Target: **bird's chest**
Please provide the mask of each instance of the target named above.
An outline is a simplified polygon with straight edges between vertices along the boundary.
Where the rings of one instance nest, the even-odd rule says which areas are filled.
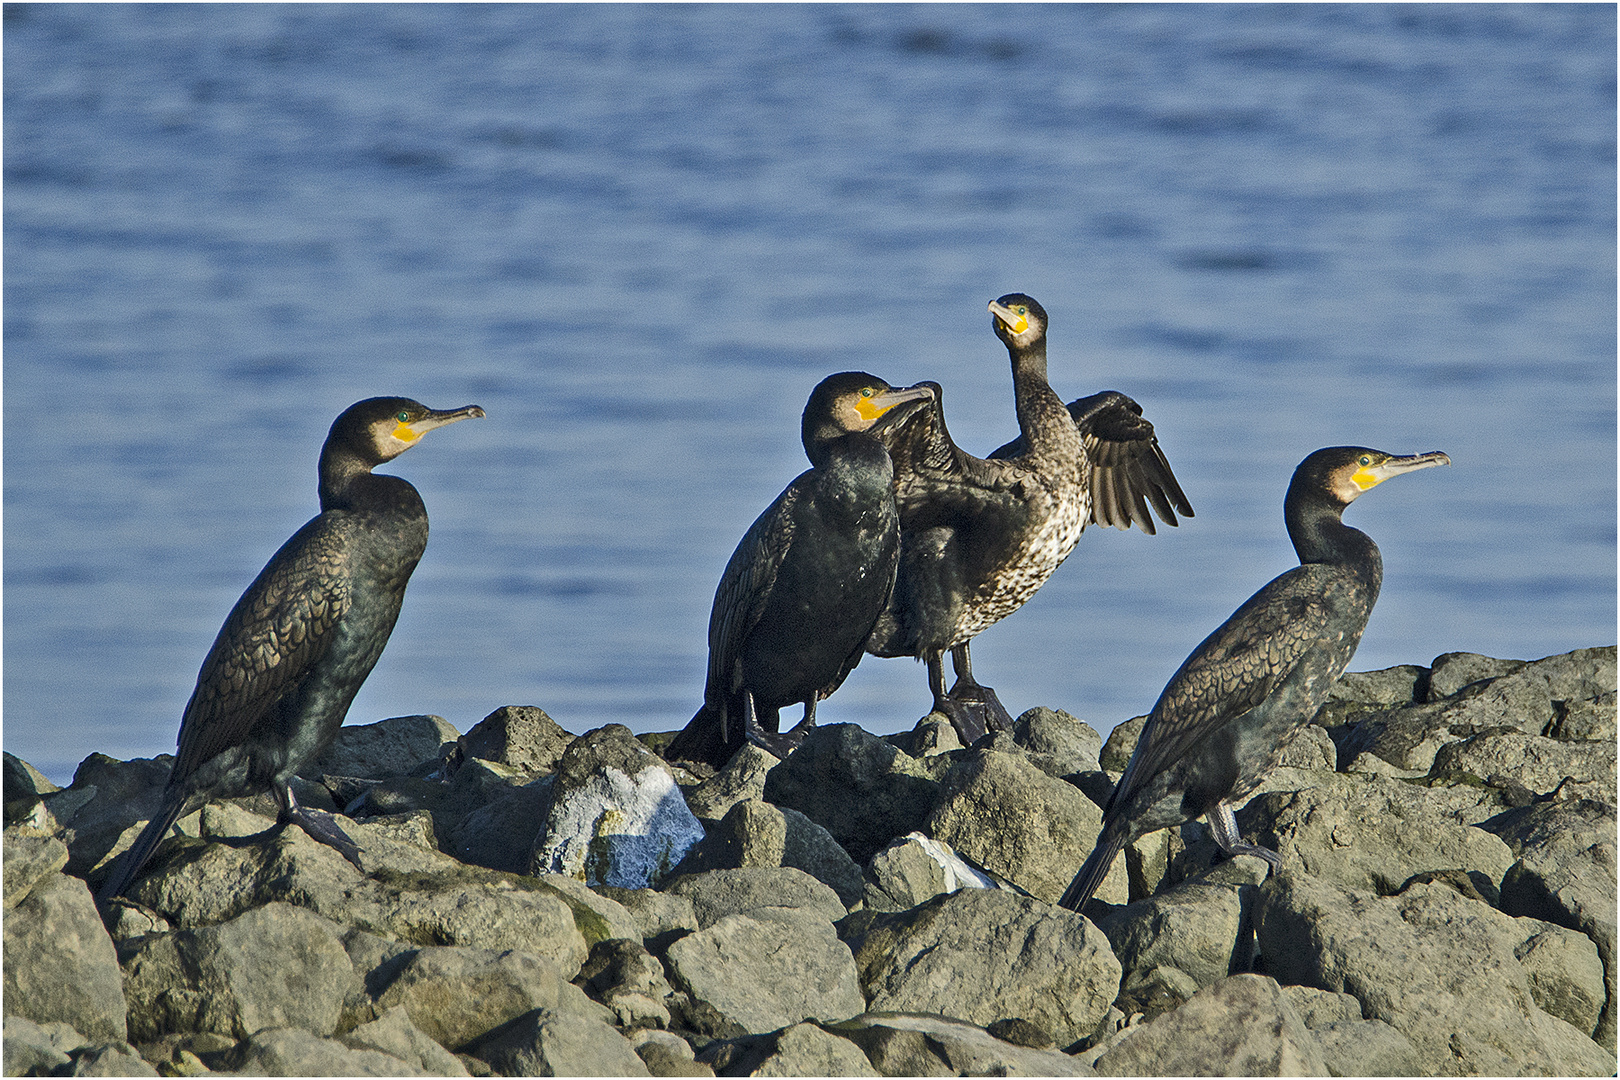
[[[1032,481],[1028,504],[1031,511],[1028,526],[1014,551],[980,583],[974,602],[963,609],[957,630],[958,641],[968,639],[1017,609],[1035,593],[1074,549],[1089,517],[1089,492],[1079,480],[1083,468],[1076,468],[1054,478],[1045,478],[1039,483]]]

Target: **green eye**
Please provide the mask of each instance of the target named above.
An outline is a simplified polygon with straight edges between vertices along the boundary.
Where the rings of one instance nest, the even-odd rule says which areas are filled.
[[[1014,310],[1020,315],[1026,315],[1028,310],[1026,306],[1021,305]]]
[[[409,422],[410,416],[409,411],[402,411],[397,414],[396,418],[398,422],[403,424]]]
[[[874,388],[869,387],[861,389],[861,396],[868,398],[872,396],[875,392]]]
[[[1371,463],[1371,457],[1364,455],[1359,458],[1359,464],[1362,466],[1369,466]]]

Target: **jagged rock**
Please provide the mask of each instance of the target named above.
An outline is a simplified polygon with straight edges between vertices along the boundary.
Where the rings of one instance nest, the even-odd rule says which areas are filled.
[[[716,1039],[769,1032],[808,1019],[839,1020],[861,1013],[865,1008],[850,950],[837,937],[829,920],[815,912],[797,908],[765,907],[727,916],[670,945],[666,958],[675,985],[691,997],[685,1019]]]
[[[935,896],[956,891],[962,888],[999,888],[998,883],[979,869],[966,862],[947,844],[931,839],[918,831],[894,841],[874,856],[868,868],[869,879],[863,895],[867,908],[888,911],[907,910]]]
[[[1309,1030],[1317,1031],[1339,1023],[1363,1021],[1361,1004],[1354,996],[1346,993],[1323,990],[1310,986],[1291,985],[1282,987],[1294,1009]]]
[[[908,755],[917,758],[939,755],[963,749],[959,736],[950,720],[941,713],[931,712],[919,720],[912,730],[884,736],[885,741],[889,742]]]
[[[901,752],[898,748],[850,723],[814,728],[790,757],[769,771],[765,784],[764,799],[778,806],[795,809],[826,829],[857,863],[865,863],[894,837],[920,829],[933,807],[939,788],[934,765]]]
[[[6,751],[0,758],[0,773],[3,777],[4,820],[6,825],[24,824],[53,831],[56,823],[49,810],[44,807],[41,797],[61,790],[32,765]]]
[[[1383,1020],[1343,1020],[1313,1032],[1329,1075],[1347,1077],[1390,1077],[1423,1075],[1423,1068],[1419,1052],[1408,1037]]]
[[[354,1049],[335,1039],[321,1037],[302,1029],[274,1028],[257,1032],[240,1044],[227,1060],[232,1072],[252,1076],[376,1076],[380,1077],[433,1075],[393,1056],[373,1049]]]
[[[126,1007],[122,976],[114,948],[84,881],[56,872],[33,884],[25,898],[7,912],[3,922],[3,966],[4,1002],[7,1013],[43,1024],[64,1021],[92,1042],[126,1039]]]
[[[356,1027],[340,1038],[350,1049],[375,1050],[392,1056],[416,1068],[424,1075],[445,1076],[467,1076],[468,1071],[459,1059],[416,1027],[403,1006],[396,1006],[386,1011],[375,1020]]]
[[[379,1014],[403,1004],[412,1023],[429,1038],[451,1050],[459,1050],[502,1025],[538,1008],[575,1014],[607,1023],[613,1018],[609,1010],[589,999],[551,960],[536,953],[455,947],[424,947],[408,955],[376,998]]]
[[[984,868],[1007,879],[1039,898],[1054,903],[1069,885],[1100,831],[1101,814],[1093,803],[1072,786],[1050,776],[1016,755],[975,749],[952,769],[942,784],[939,803],[925,823],[924,831]],[[1117,869],[1100,891],[1106,899],[1125,899],[1126,876]]]
[[[1501,909],[1511,915],[1529,916],[1582,932],[1596,944],[1605,972],[1605,1006],[1594,1038],[1612,1053],[1616,1039],[1616,817],[1613,805],[1586,800],[1563,803],[1541,803],[1482,825],[1502,836],[1519,859],[1501,880]]]
[[[1117,910],[1099,923],[1123,969],[1129,987],[1133,973],[1145,973],[1162,965],[1173,967],[1190,976],[1195,989],[1206,987],[1249,968],[1253,947],[1251,917],[1254,893],[1266,874],[1266,865],[1257,858],[1242,856],[1214,867],[1210,872]]]
[[[454,742],[460,737],[457,729],[443,718],[433,715],[410,715],[391,718],[367,725],[347,725],[340,727],[331,744],[300,772],[307,779],[318,779],[324,774],[371,779],[408,775],[424,762],[438,759],[444,744]]]
[[[575,981],[593,998],[601,1002],[614,1012],[618,1026],[624,1029],[668,1026],[671,1016],[664,1002],[673,991],[658,960],[648,953],[640,940],[617,938],[597,943]]]
[[[76,1053],[68,1074],[72,1076],[92,1076],[119,1077],[138,1076],[155,1077],[160,1075],[139,1053],[134,1047],[123,1043],[107,1043],[83,1049]]]
[[[1423,700],[1431,702],[1448,698],[1470,685],[1509,674],[1525,666],[1525,661],[1495,658],[1467,652],[1444,653],[1432,660],[1427,691]]]
[[[501,1074],[511,1076],[650,1076],[648,1069],[629,1041],[605,1022],[578,1014],[539,1008],[514,1019],[479,1041],[474,1052]]]
[[[3,868],[3,910],[10,911],[23,901],[35,887],[63,869],[67,861],[68,851],[66,845],[54,837],[25,835],[16,828],[6,828],[3,838],[3,858],[0,863]]]
[[[880,1075],[905,1077],[922,1076],[1088,1076],[1096,1074],[1080,1060],[1055,1050],[1030,1048],[1006,1042],[971,1024],[944,1016],[883,1012],[872,1012],[829,1027],[859,1045]]]
[[[1474,776],[1498,788],[1513,783],[1541,795],[1549,794],[1568,778],[1578,782],[1600,782],[1606,791],[1614,791],[1616,768],[1616,745],[1612,742],[1564,742],[1542,736],[1514,732],[1477,735],[1440,747],[1431,770],[1433,776]]]
[[[860,869],[827,831],[797,811],[777,808],[761,800],[747,800],[734,804],[722,820],[711,827],[706,838],[689,851],[676,873],[700,873],[715,869],[791,867],[805,871],[834,890],[846,905],[859,900],[865,883]]]
[[[1147,968],[1127,969],[1119,994],[1114,1003],[1114,1008],[1123,1010],[1137,1024],[1149,1021],[1178,1008],[1196,995],[1200,988],[1196,980],[1181,969],[1171,965],[1157,965]]]
[[[691,1044],[671,1033],[655,1029],[645,1029],[629,1033],[628,1039],[652,1076],[713,1076],[715,1071],[707,1065],[696,1062]]]
[[[1016,719],[1012,733],[1015,742],[1030,754],[1032,762],[1050,775],[1059,776],[1098,770],[1103,740],[1097,729],[1065,712],[1044,707],[1036,707],[1026,711]]]
[[[462,757],[483,759],[532,773],[549,773],[555,770],[563,754],[575,737],[560,727],[540,708],[533,706],[503,706],[489,714],[458,740]]]
[[[1110,732],[1098,756],[1100,769],[1116,774],[1123,774],[1148,717],[1144,715],[1135,717],[1117,724]]]
[[[799,1023],[768,1035],[715,1044],[705,1050],[703,1059],[728,1075],[775,1077],[872,1076],[877,1074],[861,1049],[848,1039],[830,1033],[814,1023]]]
[[[699,928],[706,929],[728,916],[766,907],[804,908],[831,922],[843,918],[846,911],[837,894],[802,870],[787,867],[771,868],[758,867],[718,870],[675,878],[665,886],[667,892],[690,900]]]
[[[1364,1015],[1387,1022],[1407,1036],[1420,1054],[1424,1072],[1440,1075],[1594,1074],[1612,1072],[1614,1058],[1582,1032],[1543,1011],[1535,1001],[1526,971],[1514,955],[1517,947],[1549,925],[1536,920],[1514,919],[1438,883],[1415,884],[1399,896],[1386,897],[1287,872],[1266,882],[1257,899],[1257,938],[1269,972],[1284,981],[1351,993],[1361,1001]]]
[[[686,895],[649,889],[620,889],[603,885],[597,891],[602,895],[614,900],[627,910],[638,923],[642,940],[658,939],[664,943],[676,936],[699,929],[699,925],[692,901]]]
[[[92,754],[79,764],[71,787],[43,797],[43,802],[66,832],[62,836],[70,848],[67,872],[82,877],[99,867],[133,841],[136,825],[142,825],[156,811],[173,765],[172,755],[122,761],[100,754]]]
[[[1145,1024],[1099,1058],[1095,1068],[1102,1075],[1191,1076],[1210,1075],[1251,1076],[1325,1075],[1328,1071],[1317,1042],[1296,1013],[1277,981],[1264,976],[1243,973],[1222,980],[1200,991],[1179,1008]]]
[[[1278,768],[1323,769],[1333,772],[1337,767],[1337,748],[1329,734],[1324,728],[1313,723],[1304,725],[1297,731],[1284,750],[1278,764]]]
[[[1121,969],[1100,931],[1083,917],[1035,899],[1001,891],[966,889],[928,901],[909,911],[879,915],[867,920],[851,942],[864,987],[874,1011],[941,1013],[982,1025],[1014,1016],[1035,1023],[1052,1034],[1060,1046],[1068,1046],[1090,1034],[1107,1011],[1119,987]]]
[[[359,984],[341,938],[342,928],[309,911],[283,903],[269,903],[218,926],[151,936],[137,941],[125,961],[125,989],[128,997],[130,1032],[137,1041],[151,1041],[171,1032],[209,1031],[240,1039],[266,1028],[294,1027],[324,1036],[335,1032],[346,998]]]
[[[1528,977],[1532,997],[1542,1010],[1565,1021],[1589,1035],[1595,1031],[1605,1003],[1604,968],[1594,943],[1582,933],[1552,924],[1545,924],[1546,928],[1517,946],[1513,952]]]
[[[532,852],[535,823],[545,820],[551,803],[554,776],[545,776],[502,792],[452,826],[448,834],[446,850],[462,862],[514,873],[526,873]]]
[[[1591,699],[1564,702],[1559,716],[1549,728],[1547,734],[1554,738],[1567,741],[1582,740],[1596,740],[1612,743],[1616,738],[1616,691],[1611,691]]]
[[[87,1040],[67,1022],[55,1021],[39,1024],[21,1015],[8,1012],[4,1019],[4,1076],[49,1075],[71,1064],[71,1055],[87,1045]]]
[[[687,806],[670,768],[620,724],[594,730],[574,741],[559,761],[551,809],[536,841],[531,863],[532,873],[564,873],[589,883],[638,888],[656,884],[705,834]]]
[[[1287,863],[1300,867],[1308,874],[1355,888],[1390,892],[1420,872],[1453,869],[1480,872],[1492,882],[1499,881],[1514,859],[1500,839],[1480,829],[1448,820],[1432,792],[1387,777],[1316,773],[1317,786],[1297,791],[1274,791],[1256,796],[1237,815],[1243,835],[1279,853]]]
[[[1429,685],[1431,678],[1431,669],[1416,665],[1398,665],[1388,668],[1362,672],[1347,672],[1342,675],[1330,693],[1330,700],[1347,701],[1382,706],[1414,702]]]
[[[739,802],[762,799],[767,773],[781,761],[763,749],[747,743],[715,774],[686,792],[687,804],[697,818],[707,822],[719,821]]]

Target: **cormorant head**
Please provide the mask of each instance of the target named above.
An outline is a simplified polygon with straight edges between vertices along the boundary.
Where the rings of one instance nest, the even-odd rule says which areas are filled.
[[[801,435],[807,453],[813,462],[818,461],[818,448],[843,435],[869,431],[897,407],[909,402],[931,400],[935,394],[932,385],[924,383],[905,388],[894,388],[883,380],[864,372],[843,372],[826,377],[813,390],[802,416]]]
[[[1012,349],[1027,349],[1044,338],[1047,326],[1047,314],[1037,301],[1023,293],[1010,293],[990,302],[989,309],[993,316],[993,328],[998,337]]]
[[[1363,493],[1390,478],[1411,471],[1451,463],[1444,452],[1430,452],[1407,456],[1397,456],[1364,447],[1330,447],[1314,451],[1297,467],[1290,485],[1287,500],[1291,502],[1300,497],[1326,497],[1341,508],[1348,505]]]
[[[350,406],[333,423],[327,440],[328,446],[343,445],[364,460],[377,464],[389,461],[411,447],[428,431],[470,417],[482,417],[486,414],[481,407],[474,405],[452,410],[433,410],[411,399],[398,397],[379,397],[362,400]]]

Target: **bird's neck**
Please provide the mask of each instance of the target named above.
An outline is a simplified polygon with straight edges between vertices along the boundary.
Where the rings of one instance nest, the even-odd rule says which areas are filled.
[[[352,507],[368,485],[368,481],[380,479],[371,475],[371,470],[375,464],[345,447],[329,445],[323,447],[319,468],[319,497],[322,510],[347,509]]]
[[[1289,536],[1301,563],[1324,563],[1348,566],[1362,572],[1376,583],[1381,579],[1382,564],[1379,549],[1368,535],[1342,522],[1343,506],[1321,498],[1301,498],[1290,492],[1285,514]]]
[[[1030,450],[1048,449],[1049,445],[1068,441],[1064,437],[1074,432],[1074,426],[1062,401],[1048,384],[1046,346],[1044,338],[1025,348],[1009,347],[1015,392],[1015,406],[1020,430]]]

